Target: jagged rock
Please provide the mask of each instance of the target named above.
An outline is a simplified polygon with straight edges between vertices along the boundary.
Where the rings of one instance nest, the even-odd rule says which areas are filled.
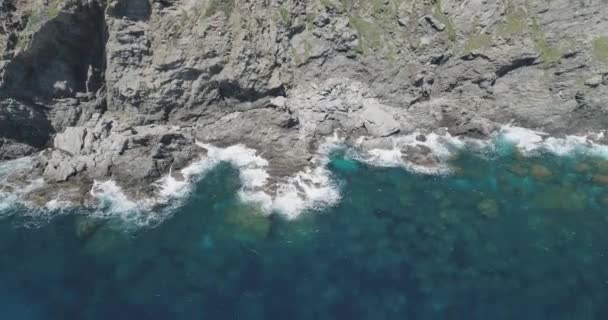
[[[379,106],[374,104],[370,104],[365,106],[362,110],[360,115],[366,128],[371,135],[377,137],[383,137],[392,135],[399,132],[400,126],[398,122],[394,118],[392,114],[384,110]]]
[[[396,146],[395,145],[393,141],[390,137],[383,137],[379,138],[367,138],[360,142],[359,146],[363,151],[367,151],[375,149],[388,150],[392,149]]]
[[[585,85],[586,85],[590,87],[596,87],[602,84],[602,77],[601,75],[597,75],[590,78],[585,81]]]
[[[85,164],[81,162],[79,162],[68,154],[63,151],[59,150],[50,150],[47,160],[47,165],[44,171],[43,176],[48,180],[54,182],[63,182],[67,180],[75,175],[84,168]]]
[[[0,138],[0,160],[9,160],[27,156],[32,154],[37,151],[37,149],[27,144],[21,143],[10,139]]]
[[[513,0],[506,6],[500,1],[460,0],[405,2],[396,7],[392,1],[367,2],[358,0],[350,7],[335,1],[331,8],[319,0],[228,1],[217,7],[208,1],[84,0],[46,1],[33,0],[5,0],[0,3],[0,159],[13,158],[51,148],[39,156],[41,173],[65,188],[80,179],[115,178],[131,188],[147,183],[192,160],[199,152],[192,137],[219,145],[244,143],[269,157],[274,175],[283,175],[307,165],[314,149],[325,137],[338,131],[352,141],[362,136],[384,137],[424,129],[431,131],[446,126],[452,134],[486,137],[500,125],[516,120],[519,125],[540,128],[551,133],[598,131],[608,128],[608,98],[600,87],[607,81],[605,62],[593,52],[594,41],[608,30],[608,7],[602,0],[576,1],[557,0],[550,5],[537,1]],[[412,162],[430,166],[437,162],[422,147],[408,152]]]
[[[30,150],[36,150],[45,146],[53,133],[53,129],[49,121],[45,115],[44,108],[18,100],[9,98],[5,99],[0,99],[0,138],[3,138],[3,148],[8,148],[12,144],[11,149],[17,151],[17,149]],[[10,158],[8,153],[3,157]],[[17,152],[15,155],[20,154],[24,152]]]
[[[397,19],[398,22],[400,26],[405,27],[409,27],[410,22],[410,18],[408,16],[404,16]]]
[[[472,137],[477,138],[488,138],[492,132],[493,132],[499,127],[494,123],[487,119],[479,117],[474,117],[476,118],[466,120],[454,126],[450,126],[448,130],[450,134],[458,136],[463,135]]]
[[[431,15],[428,15],[422,18],[433,28],[438,31],[444,31],[446,27],[445,24],[440,21]]]
[[[440,163],[437,158],[429,147],[422,145],[418,145],[414,146],[407,146],[401,150],[402,152],[404,160],[420,166],[430,168],[437,167]]]
[[[83,127],[69,127],[63,132],[55,136],[54,143],[55,148],[62,149],[60,150],[66,151],[72,154],[78,154],[82,150],[87,132],[87,129]]]

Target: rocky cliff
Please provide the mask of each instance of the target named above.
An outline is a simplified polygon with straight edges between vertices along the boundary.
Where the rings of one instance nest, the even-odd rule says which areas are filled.
[[[511,122],[557,134],[602,130],[608,127],[608,0],[169,0],[0,0],[0,160],[35,154],[36,168],[27,174],[42,176],[58,190],[73,188],[76,195],[97,179],[111,178],[139,193],[170,170],[185,166],[201,152],[195,140],[222,146],[240,143],[263,152],[270,161],[271,174],[279,179],[307,166],[321,138],[338,131],[350,139],[365,135],[382,142],[384,137],[409,133],[416,129],[434,130],[445,127],[454,135],[488,136],[499,125]]]

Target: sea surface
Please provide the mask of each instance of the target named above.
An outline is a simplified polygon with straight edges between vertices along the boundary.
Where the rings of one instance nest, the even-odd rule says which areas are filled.
[[[497,143],[493,153],[484,153],[461,150],[449,160],[450,174],[423,174],[400,167],[375,166],[352,156],[345,148],[331,152],[326,167],[341,199],[330,205],[308,208],[296,216],[266,212],[253,203],[245,203],[239,195],[244,179],[235,165],[225,161],[210,169],[194,186],[186,201],[162,221],[148,226],[132,226],[121,217],[91,215],[77,208],[53,218],[40,218],[18,205],[0,217],[0,320],[105,319],[434,319],[608,319],[608,159],[598,154],[585,152],[528,154],[514,143]]]

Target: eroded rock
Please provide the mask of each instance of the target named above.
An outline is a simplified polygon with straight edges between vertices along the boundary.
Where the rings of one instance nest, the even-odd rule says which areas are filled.
[[[608,29],[608,7],[600,0],[583,2],[561,1],[554,5],[516,0],[505,5],[495,1],[427,1],[395,5],[393,1],[359,2],[349,7],[337,2],[331,8],[318,1],[230,1],[228,5],[209,6],[207,1],[74,1],[4,0],[0,5],[0,159],[11,159],[48,149],[37,157],[40,164],[34,171],[64,188],[80,180],[118,179],[126,189],[144,185],[193,160],[199,152],[193,139],[222,146],[241,143],[258,150],[270,160],[272,175],[285,176],[309,164],[319,143],[336,132],[352,143],[362,136],[377,137],[376,145],[393,148],[385,138],[424,129],[430,132],[446,126],[452,135],[487,138],[501,125],[514,121],[519,125],[562,134],[604,130],[608,125],[608,98],[602,90],[606,81],[605,62],[592,43]],[[433,167],[438,161],[426,147],[418,146],[403,151],[407,162]],[[542,181],[551,177],[545,170],[533,167],[524,171]]]

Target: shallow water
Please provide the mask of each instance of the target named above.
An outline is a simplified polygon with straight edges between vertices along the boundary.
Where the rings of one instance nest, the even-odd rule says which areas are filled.
[[[76,211],[29,229],[34,219],[17,213],[0,220],[0,319],[498,319],[607,319],[608,311],[608,187],[603,179],[608,175],[608,161],[588,156],[552,156],[525,157],[503,145],[495,157],[463,153],[450,163],[456,168],[450,176],[417,175],[397,168],[375,168],[351,159],[339,151],[328,165],[334,180],[339,182],[342,199],[335,207],[302,213],[297,219],[287,220],[280,215],[264,216],[258,209],[241,203],[237,196],[241,184],[238,171],[227,164],[216,167],[200,181],[188,202],[166,221],[154,228],[132,229],[120,220],[96,220]]]

